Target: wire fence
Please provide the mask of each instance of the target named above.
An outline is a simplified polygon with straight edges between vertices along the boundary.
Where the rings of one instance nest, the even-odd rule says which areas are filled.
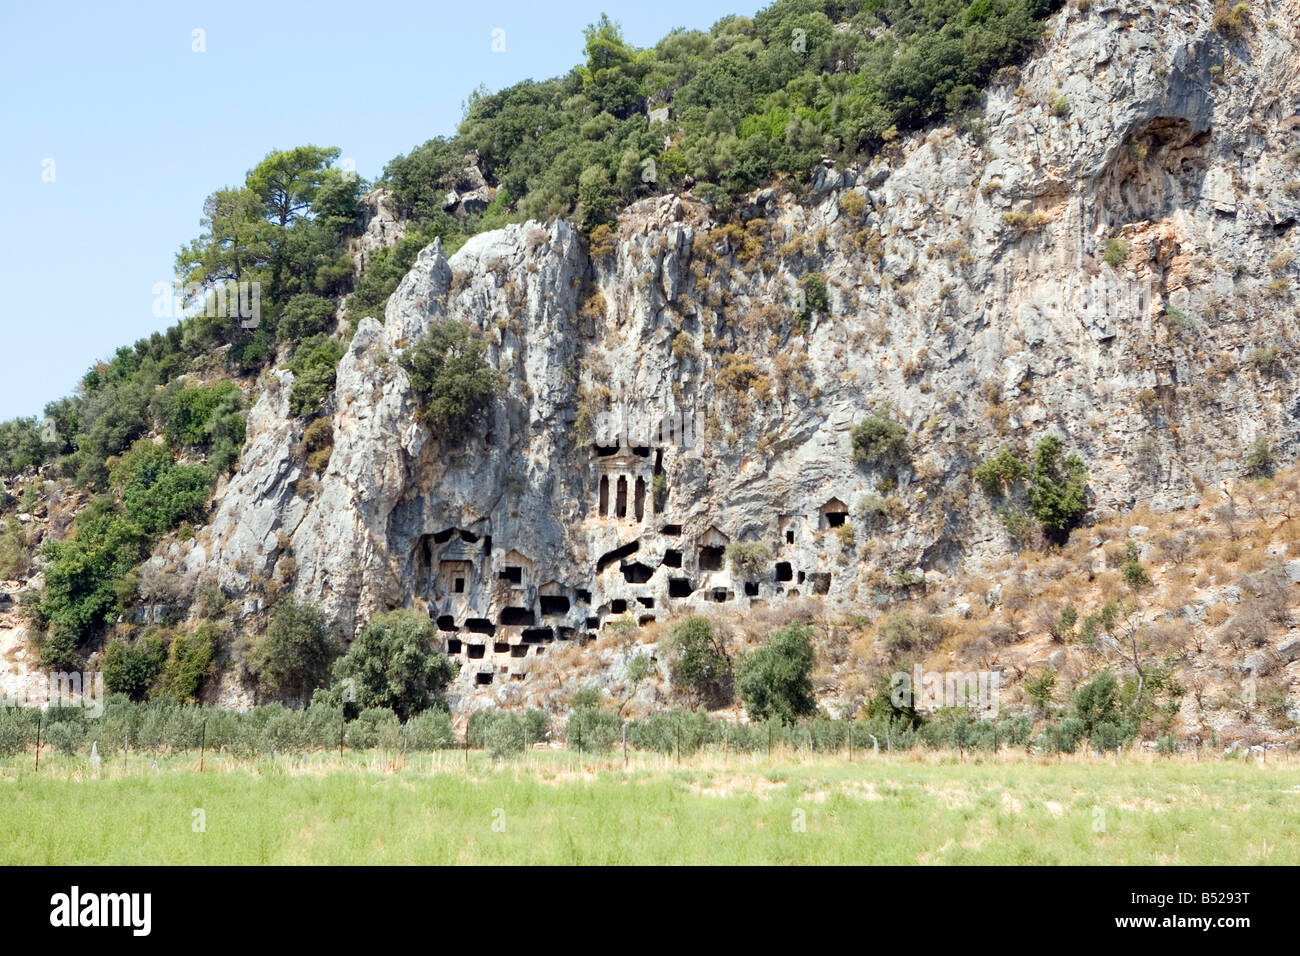
[[[915,726],[898,717],[835,721],[821,716],[791,724],[776,720],[749,723],[722,720],[703,711],[671,710],[628,721],[609,711],[583,707],[559,721],[540,709],[523,712],[484,710],[472,713],[459,734],[448,712],[431,708],[404,721],[391,710],[376,708],[349,715],[343,708],[318,703],[301,710],[270,704],[242,712],[222,709],[110,698],[97,718],[80,708],[0,708],[0,758],[33,753],[38,767],[41,752],[107,755],[116,752],[191,753],[247,757],[378,750],[404,753],[424,753],[461,749],[505,757],[545,745],[594,755],[628,751],[683,757],[705,750],[723,753],[854,753],[909,750],[921,746],[937,749],[988,750],[1031,746],[1032,722],[1024,715],[999,720],[975,720],[958,713]]]

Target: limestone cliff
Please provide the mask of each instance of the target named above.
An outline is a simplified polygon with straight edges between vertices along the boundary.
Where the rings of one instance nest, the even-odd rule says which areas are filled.
[[[1145,503],[1166,510],[1198,500],[1201,487],[1239,478],[1244,449],[1264,435],[1282,458],[1295,456],[1300,390],[1286,367],[1294,346],[1294,227],[1300,206],[1296,0],[1257,3],[1244,35],[1216,31],[1211,2],[1142,6],[1097,0],[1056,14],[1040,55],[993,84],[980,120],[899,140],[863,168],[818,168],[808,189],[767,188],[726,218],[688,195],[647,199],[624,211],[614,234],[590,242],[566,222],[528,223],[477,236],[448,259],[438,242],[424,250],[380,317],[363,317],[341,365],[331,407],[334,449],[323,474],[311,475],[297,449],[303,423],[288,414],[289,372],[276,373],[253,411],[241,467],[220,493],[212,525],[183,554],[190,571],[212,570],[257,613],[257,582],[278,578],[353,631],[374,612],[404,605],[428,610],[463,663],[463,689],[491,695],[559,642],[584,640],[614,615],[660,619],[712,601],[750,606],[819,593],[846,607],[869,605],[882,584],[916,568],[933,578],[976,569],[1010,548],[990,503],[969,480],[974,465],[1003,444],[1056,434],[1087,463],[1093,515]],[[433,321],[454,317],[482,331],[509,390],[471,432],[440,435],[416,420],[417,400],[397,359]],[[908,461],[884,467],[854,462],[849,430],[875,409],[906,425]],[[723,549],[756,541],[769,549],[759,570],[735,572]],[[871,524],[857,510],[869,495],[886,506]]]

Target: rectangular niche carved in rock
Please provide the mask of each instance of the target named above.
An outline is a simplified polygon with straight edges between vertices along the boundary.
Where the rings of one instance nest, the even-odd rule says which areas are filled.
[[[532,610],[520,607],[505,607],[500,616],[499,621],[502,626],[530,626],[535,623],[535,617]]]
[[[562,616],[570,610],[570,602],[568,597],[561,595],[541,595],[539,601],[542,616]]]
[[[699,568],[703,571],[718,571],[722,569],[725,551],[724,547],[704,546],[699,549]]]
[[[521,641],[525,644],[538,644],[551,642],[554,638],[554,633],[552,629],[547,627],[525,629],[521,635]]]

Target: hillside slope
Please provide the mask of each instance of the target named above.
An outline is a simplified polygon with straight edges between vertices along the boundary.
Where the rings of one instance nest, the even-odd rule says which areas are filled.
[[[565,218],[517,223],[473,236],[449,257],[438,239],[421,251],[380,314],[359,314],[320,417],[308,420],[292,408],[294,371],[264,372],[237,469],[218,485],[210,518],[183,541],[170,536],[155,548],[155,565],[193,581],[213,580],[231,597],[233,630],[256,633],[283,593],[320,607],[348,638],[377,612],[409,606],[436,620],[448,651],[462,661],[455,706],[523,702],[566,681],[549,661],[605,660],[614,683],[625,658],[600,652],[613,621],[627,620],[653,642],[663,621],[693,610],[764,621],[786,605],[814,615],[841,657],[821,682],[824,702],[848,713],[864,694],[863,681],[899,663],[887,627],[949,622],[911,650],[1007,669],[1017,684],[1046,665],[1045,620],[1070,601],[1084,614],[1112,599],[1148,601],[1130,616],[1152,662],[1209,641],[1214,692],[1229,695],[1242,670],[1274,680],[1285,712],[1296,665],[1272,655],[1267,669],[1242,663],[1252,649],[1288,654],[1289,582],[1247,640],[1226,635],[1226,619],[1205,612],[1240,575],[1286,575],[1290,482],[1257,517],[1247,567],[1195,548],[1216,598],[1193,613],[1202,592],[1165,607],[1118,575],[1128,553],[1104,554],[1107,542],[1129,538],[1130,512],[1206,519],[1296,452],[1295,223],[1300,210],[1299,2],[1272,0],[1234,11],[1212,3],[1141,6],[1093,1],[1056,12],[1034,57],[995,76],[979,116],[895,137],[863,164],[824,159],[803,186],[781,177],[725,212],[694,190],[633,201],[609,226],[583,231]],[[506,387],[484,412],[440,427],[408,368],[411,349],[449,319],[471,328]],[[1179,568],[1140,532],[1131,536],[1163,602]],[[1103,648],[1055,658],[1054,669],[1080,679],[1100,664],[1133,665]],[[402,225],[377,215],[358,256],[393,243]],[[251,700],[232,666],[218,695],[228,703]],[[1294,736],[1294,724],[1259,715],[1253,734]],[[1071,481],[1086,475],[1086,509],[1070,499]],[[1001,467],[974,476],[1004,448]]]

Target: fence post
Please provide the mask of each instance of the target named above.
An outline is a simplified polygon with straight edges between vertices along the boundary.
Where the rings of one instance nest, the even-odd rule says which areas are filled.
[[[676,762],[680,767],[681,759],[681,744],[680,723],[677,723],[675,728],[676,730]]]
[[[622,746],[625,770],[628,768],[628,759],[626,733],[626,721],[621,726]]]
[[[43,713],[38,710],[37,723],[37,734],[35,760],[35,770],[39,772],[39,764],[42,740],[42,719]]]
[[[204,769],[204,763],[206,736],[206,726],[207,720],[205,718],[201,726],[200,759],[200,773],[202,773]]]
[[[344,741],[345,717],[345,707],[341,706],[340,721],[339,746],[338,744],[340,761],[342,762],[343,757]]]

